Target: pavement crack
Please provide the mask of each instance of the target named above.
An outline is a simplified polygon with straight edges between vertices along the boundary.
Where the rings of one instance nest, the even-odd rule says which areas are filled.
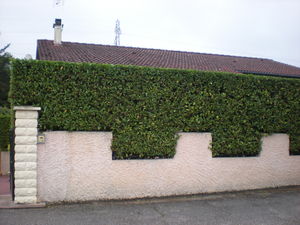
[[[165,214],[164,214],[158,210],[155,206],[151,207],[155,210],[153,211],[156,211],[160,216],[165,217]]]
[[[153,210],[158,213],[161,217],[161,221],[164,225],[168,225],[169,224],[165,221],[165,217],[166,215],[159,210],[159,209],[154,206],[152,206]]]

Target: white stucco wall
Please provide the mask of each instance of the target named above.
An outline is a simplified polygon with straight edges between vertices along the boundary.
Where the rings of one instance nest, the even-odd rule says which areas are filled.
[[[112,160],[110,147],[113,134],[109,132],[62,132],[45,132],[45,144],[38,144],[38,200],[50,202],[61,201],[77,201],[105,199],[123,199],[147,197],[192,194],[210,192],[227,191],[262,188],[292,185],[300,185],[300,156],[289,156],[289,137],[284,134],[276,134],[263,138],[263,151],[259,157],[239,158],[212,158],[209,146],[211,139],[211,133],[181,133],[178,142],[174,159],[142,160]]]

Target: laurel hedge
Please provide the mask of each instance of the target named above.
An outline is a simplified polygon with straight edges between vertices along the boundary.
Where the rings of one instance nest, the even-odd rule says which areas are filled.
[[[286,133],[290,135],[290,153],[295,154],[300,154],[300,79],[271,77],[228,73],[142,67],[132,66],[110,65],[24,60],[15,60],[12,65],[13,71],[10,98],[13,105],[25,105],[40,106],[42,109],[39,120],[39,130],[95,131],[113,131],[112,149],[117,159],[128,159],[169,158],[174,156],[178,132],[212,132],[213,139],[211,148],[213,156],[254,156],[259,153],[261,146],[260,140],[263,134],[276,133]]]
[[[9,133],[11,118],[9,113],[3,112],[0,109],[0,151],[8,151],[9,137]]]

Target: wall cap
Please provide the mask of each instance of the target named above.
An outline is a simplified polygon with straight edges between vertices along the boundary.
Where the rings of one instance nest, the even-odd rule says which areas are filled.
[[[14,106],[13,108],[14,110],[27,111],[40,111],[41,109],[41,107],[26,106]]]

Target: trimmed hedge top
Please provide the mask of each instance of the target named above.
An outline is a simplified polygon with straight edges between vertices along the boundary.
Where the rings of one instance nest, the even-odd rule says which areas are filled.
[[[300,154],[300,80],[296,79],[232,74],[228,73],[154,68],[131,66],[109,65],[23,60],[14,60],[13,65],[13,72],[10,97],[13,105],[30,105],[42,107],[39,122],[39,128],[43,130],[92,131],[112,131],[114,136],[112,144],[112,149],[118,159],[131,158],[168,158],[174,156],[177,137],[176,132],[212,132],[213,137],[212,150],[213,156],[256,156],[260,150],[260,141],[262,133],[286,133],[291,135],[291,153]]]

